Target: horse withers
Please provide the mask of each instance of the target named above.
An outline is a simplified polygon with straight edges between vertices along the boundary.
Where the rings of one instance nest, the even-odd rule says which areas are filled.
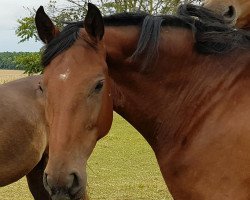
[[[106,62],[106,53],[103,42],[104,29],[100,12],[94,5],[90,4],[88,10],[85,21],[80,25],[86,27],[76,32],[65,40],[64,38],[76,28],[71,25],[67,26],[60,32],[55,27],[41,6],[37,11],[35,20],[39,36],[46,45],[42,60],[44,67],[44,74],[41,86],[45,100],[45,113],[46,119],[49,125],[49,157],[44,176],[44,183],[45,187],[51,196],[53,200],[69,199],[71,200],[82,199],[85,192],[86,184],[86,167],[87,161],[98,140],[107,134],[111,126],[113,109],[111,91]],[[74,41],[77,38],[81,38],[81,40]],[[67,45],[73,45],[68,49]]]

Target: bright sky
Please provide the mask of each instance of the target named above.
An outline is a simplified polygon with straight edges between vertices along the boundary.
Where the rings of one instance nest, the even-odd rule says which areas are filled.
[[[17,43],[21,40],[15,36],[15,30],[17,27],[17,19],[27,16],[28,12],[28,11],[23,8],[26,7],[33,8],[37,9],[40,5],[44,6],[48,4],[49,0],[0,0],[0,52],[8,51],[12,52],[13,51],[37,51],[42,47],[42,43],[40,42],[35,42],[34,40],[22,43]],[[60,2],[60,0],[57,1]]]

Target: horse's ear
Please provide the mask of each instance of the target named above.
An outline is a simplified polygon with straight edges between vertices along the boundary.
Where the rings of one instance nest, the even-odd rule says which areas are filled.
[[[59,29],[55,26],[51,20],[45,12],[43,6],[40,6],[36,13],[35,18],[35,22],[38,33],[38,35],[42,41],[46,44],[48,44],[54,37],[60,33]]]
[[[88,11],[84,21],[84,26],[86,31],[90,36],[96,38],[94,39],[100,40],[103,38],[104,32],[104,24],[102,16],[100,11],[94,4],[88,3]]]

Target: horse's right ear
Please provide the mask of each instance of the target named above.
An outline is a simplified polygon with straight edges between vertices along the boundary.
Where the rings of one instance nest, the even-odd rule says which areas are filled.
[[[88,9],[84,22],[84,27],[86,31],[91,37],[96,39],[100,41],[101,40],[102,40],[104,33],[104,24],[102,16],[100,11],[94,4],[88,3]]]
[[[42,41],[46,44],[47,44],[55,37],[60,33],[59,29],[55,26],[51,20],[45,12],[43,6],[40,6],[36,13],[35,18],[35,22],[38,33],[38,35]]]

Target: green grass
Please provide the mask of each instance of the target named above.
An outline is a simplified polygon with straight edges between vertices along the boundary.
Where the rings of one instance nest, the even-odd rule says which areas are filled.
[[[91,200],[171,200],[171,197],[167,191],[166,186],[160,173],[158,165],[154,155],[150,147],[138,132],[123,119],[115,113],[112,128],[107,136],[99,141],[88,163],[88,187],[89,195]],[[26,184],[26,180],[23,179],[18,182],[2,188],[0,188],[0,200],[32,200],[32,197],[29,192]]]
[[[112,128],[108,136],[98,142],[98,144],[89,162],[89,168],[88,172],[89,176],[89,191],[91,199],[123,200],[128,199],[132,200],[139,199],[155,199],[159,200],[170,199],[169,195],[166,190],[166,186],[160,173],[158,165],[154,155],[150,147],[138,132],[123,119],[119,115],[115,114]]]

